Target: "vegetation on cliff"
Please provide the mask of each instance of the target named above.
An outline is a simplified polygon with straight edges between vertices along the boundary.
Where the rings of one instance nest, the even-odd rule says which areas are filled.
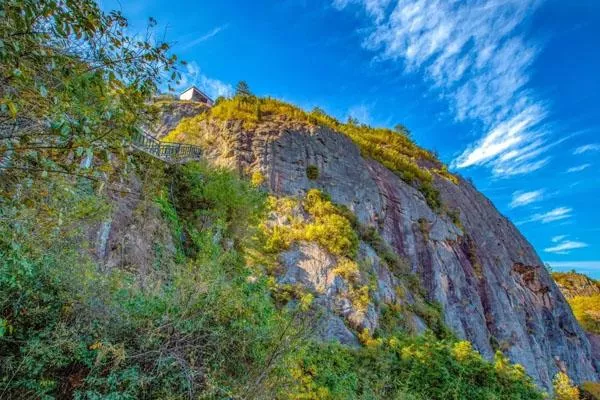
[[[307,125],[319,125],[348,136],[355,142],[365,157],[377,160],[408,183],[414,185],[422,192],[432,209],[441,210],[442,206],[439,194],[432,184],[433,174],[437,174],[458,184],[457,178],[448,172],[447,168],[437,160],[434,154],[417,146],[408,135],[408,130],[400,125],[396,130],[372,127],[350,120],[346,123],[341,122],[317,108],[307,112],[291,104],[271,98],[261,98],[246,94],[227,99],[221,98],[210,110],[193,117],[183,119],[179,124],[164,140],[169,141],[194,140],[195,134],[203,129],[203,122],[210,120],[230,121],[235,120],[243,121],[245,128],[251,130],[259,124],[266,121],[280,121],[287,120],[303,123]]]
[[[577,320],[586,331],[595,334],[600,334],[600,283],[591,279],[585,275],[574,272],[563,273],[557,272],[551,273],[554,279],[569,303]]]

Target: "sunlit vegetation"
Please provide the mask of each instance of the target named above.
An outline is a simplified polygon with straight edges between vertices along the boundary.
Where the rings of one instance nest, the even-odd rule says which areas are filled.
[[[597,293],[600,291],[600,284],[596,281],[591,279],[585,275],[573,272],[553,272],[552,277],[560,286],[577,320],[586,331],[600,335],[600,294]]]
[[[277,253],[290,247],[296,241],[313,241],[321,245],[332,254],[352,258],[356,255],[358,244],[358,237],[345,211],[340,207],[332,203],[328,197],[316,189],[312,189],[307,194],[305,199],[301,203],[302,208],[311,216],[312,220],[307,222],[290,216],[288,225],[276,225],[262,224],[266,238],[266,250]],[[273,197],[269,200],[271,210],[283,215],[291,215],[291,209],[296,205],[296,201],[292,199],[278,199]]]
[[[164,140],[171,141],[193,140],[194,133],[202,132],[204,120],[238,120],[243,121],[246,129],[252,129],[263,121],[282,120],[293,121],[310,125],[320,125],[347,136],[355,142],[364,156],[380,162],[406,182],[418,188],[423,194],[429,205],[435,210],[441,210],[442,206],[438,191],[432,185],[434,172],[457,184],[457,178],[453,175],[436,159],[435,155],[417,146],[407,134],[406,129],[391,130],[384,128],[375,128],[352,121],[342,123],[319,109],[307,112],[293,105],[271,98],[260,98],[249,95],[239,96],[228,99],[223,99],[208,111],[194,117],[183,119],[180,123]],[[432,167],[424,167],[425,163]]]
[[[552,277],[560,286],[563,293],[567,298],[577,296],[575,295],[584,296],[589,296],[597,294],[600,294],[600,284],[598,281],[594,280],[583,274],[573,271],[569,272],[552,272]]]
[[[568,299],[570,305],[577,320],[586,331],[598,334],[600,334],[600,295],[596,295],[594,296],[578,296]]]
[[[580,400],[580,392],[578,387],[573,384],[568,376],[562,372],[558,372],[554,378],[553,381],[554,396],[555,400]]]
[[[335,344],[313,344],[301,350],[291,370],[295,383],[285,398],[294,399],[412,399],[416,400],[469,399],[543,399],[521,366],[513,366],[498,352],[494,365],[487,362],[465,342],[438,341],[430,335],[417,338],[407,338],[391,337],[387,339],[375,340],[364,337],[368,345],[356,350]]]

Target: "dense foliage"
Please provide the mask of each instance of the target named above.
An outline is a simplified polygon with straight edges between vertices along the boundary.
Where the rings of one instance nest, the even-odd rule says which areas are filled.
[[[592,333],[600,334],[600,295],[596,295],[594,296],[577,296],[567,300],[570,305],[576,318],[585,330]]]
[[[158,207],[176,245],[171,256],[149,270],[123,269],[104,270],[87,254],[86,230],[108,217],[112,204],[94,191],[86,182],[71,178],[29,180],[17,191],[3,190],[0,244],[0,305],[1,315],[0,352],[4,357],[0,369],[0,389],[11,398],[70,396],[78,398],[152,398],[225,397],[303,399],[397,398],[440,399],[541,398],[520,368],[511,366],[501,357],[494,367],[470,349],[468,344],[439,340],[431,334],[417,339],[401,333],[364,340],[366,347],[354,349],[334,344],[319,344],[309,339],[313,316],[310,293],[278,309],[270,281],[258,266],[249,267],[248,255],[263,245],[256,230],[267,203],[263,193],[228,172],[193,164],[166,170],[159,163],[141,159],[131,173],[144,177],[137,211],[140,219],[152,218],[151,209]],[[344,213],[318,192],[312,192],[303,206],[315,216]],[[337,271],[352,280],[355,266],[349,264]],[[45,195],[54,200],[35,208]],[[156,243],[158,253],[168,250],[164,243]]]
[[[153,40],[154,21],[150,21],[146,35],[127,35],[127,20],[118,12],[104,13],[93,0],[66,1],[52,0],[3,0],[0,4],[0,168],[9,171],[17,170],[42,171],[57,173],[81,173],[80,168],[90,166],[91,160],[102,161],[123,154],[123,145],[152,118],[153,113],[148,101],[160,85],[178,77],[175,69],[176,57],[168,54],[169,45]],[[98,178],[100,170],[93,175]]]
[[[264,380],[261,376],[278,357],[282,340],[291,341],[298,323],[291,329],[289,313],[276,310],[270,299],[265,278],[249,282],[242,252],[223,243],[231,238],[242,241],[251,236],[247,228],[261,213],[261,194],[227,173],[191,165],[176,172],[175,191],[186,196],[176,198],[175,204],[186,204],[181,210],[164,201],[166,179],[160,172],[144,181],[144,198],[156,198],[155,202],[140,202],[140,218],[147,218],[150,209],[160,203],[174,235],[183,233],[191,239],[185,243],[186,259],[156,265],[152,271],[101,270],[85,250],[85,229],[78,229],[106,216],[107,206],[102,199],[69,182],[50,180],[44,189],[53,201],[47,205],[48,214],[36,213],[20,200],[34,201],[42,182],[27,186],[17,195],[3,198],[0,243],[0,307],[3,329],[0,335],[0,353],[3,359],[0,369],[0,389],[11,398],[71,395],[81,398],[176,398],[200,393],[222,397],[234,393],[258,391]],[[40,231],[37,224],[45,218],[52,229]],[[188,186],[179,186],[183,179]],[[227,189],[225,198],[221,189]]]

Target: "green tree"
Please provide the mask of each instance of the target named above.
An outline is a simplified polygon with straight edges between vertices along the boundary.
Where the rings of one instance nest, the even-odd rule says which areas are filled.
[[[410,138],[411,137],[411,133],[409,129],[407,127],[402,124],[396,124],[394,127],[394,131],[398,133],[402,134]]]
[[[127,20],[118,12],[104,13],[93,0],[68,1],[52,0],[3,0],[0,6],[0,130],[0,161],[3,170],[25,170],[29,172],[49,171],[74,174],[81,165],[88,167],[97,161],[122,153],[123,145],[146,124],[151,123],[154,115],[148,101],[157,91],[158,87],[177,80],[176,57],[168,54],[168,43],[154,41],[152,29],[157,22],[150,19],[146,37],[133,37],[126,34]]]
[[[244,81],[237,82],[235,94],[236,96],[245,97],[249,97],[253,96],[253,94],[250,89],[248,84]]]

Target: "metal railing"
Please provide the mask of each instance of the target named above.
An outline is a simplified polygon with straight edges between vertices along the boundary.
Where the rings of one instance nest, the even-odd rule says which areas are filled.
[[[173,143],[163,142],[144,132],[140,132],[134,136],[132,141],[133,147],[164,161],[177,163],[195,160],[199,160],[202,156],[202,150],[200,147],[188,144],[180,143]]]

